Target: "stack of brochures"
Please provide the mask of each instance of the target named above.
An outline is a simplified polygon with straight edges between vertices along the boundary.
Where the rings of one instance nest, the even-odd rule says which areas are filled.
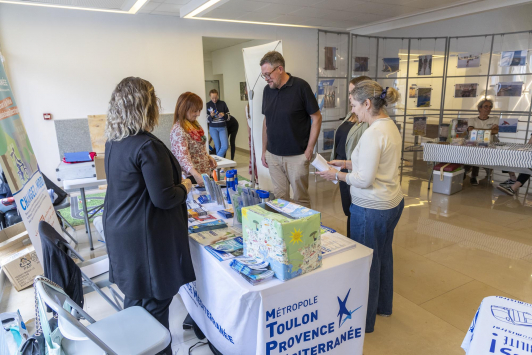
[[[266,202],[267,206],[287,217],[297,219],[308,217],[315,214],[321,213],[313,210],[282,199],[277,199],[275,200]]]
[[[263,260],[257,258],[241,256],[236,258],[231,261],[230,266],[236,271],[247,281],[251,284],[256,285],[273,278],[274,274],[272,270],[268,269],[269,263]]]
[[[321,225],[321,249],[323,258],[331,256],[348,250],[356,247],[356,242],[349,238],[342,235],[338,233],[334,229]]]
[[[205,249],[214,256],[217,260],[222,261],[229,260],[234,258],[243,254],[243,241],[242,237],[236,237],[236,238],[225,240],[212,244],[209,246],[205,246]]]

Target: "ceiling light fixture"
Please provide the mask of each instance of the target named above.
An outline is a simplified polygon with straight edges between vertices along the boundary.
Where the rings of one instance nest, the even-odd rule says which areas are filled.
[[[80,7],[76,6],[60,5],[41,3],[28,2],[24,2],[8,0],[0,0],[0,3],[14,4],[19,5],[26,5],[33,6],[48,7],[66,9],[80,10],[100,12],[118,13],[127,14],[136,14],[148,0],[137,0],[128,11],[121,10],[117,10],[94,8]]]
[[[289,27],[312,28],[318,28],[314,26],[308,26],[291,24],[287,24],[268,22],[251,21],[239,20],[225,19],[204,17],[197,16],[207,11],[206,10],[219,3],[224,0],[194,0],[183,6],[180,10],[180,16],[183,18],[199,20],[214,21],[222,22],[239,23],[261,25],[278,26]],[[227,0],[223,1],[226,2]]]

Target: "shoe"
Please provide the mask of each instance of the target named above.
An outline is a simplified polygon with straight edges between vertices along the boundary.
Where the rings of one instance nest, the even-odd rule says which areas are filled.
[[[499,184],[499,186],[504,186],[502,187],[511,186],[516,183],[516,180],[507,179],[507,180]]]
[[[474,186],[478,186],[479,184],[479,183],[476,177],[471,177],[470,180],[471,185]]]
[[[512,186],[502,186],[500,185],[496,187],[498,188],[501,192],[502,191],[511,196],[513,196],[515,195],[515,191],[510,187]]]

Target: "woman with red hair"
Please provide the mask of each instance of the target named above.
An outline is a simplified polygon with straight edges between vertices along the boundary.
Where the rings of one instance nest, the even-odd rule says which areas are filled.
[[[206,174],[210,175],[212,169],[216,168],[216,162],[208,153],[206,149],[206,142],[207,138],[203,129],[197,120],[203,107],[203,102],[199,96],[190,92],[186,92],[179,96],[176,106],[174,116],[174,124],[170,134],[171,150],[174,155],[180,164],[186,176],[192,180],[192,182],[203,186],[203,180],[200,174]]]

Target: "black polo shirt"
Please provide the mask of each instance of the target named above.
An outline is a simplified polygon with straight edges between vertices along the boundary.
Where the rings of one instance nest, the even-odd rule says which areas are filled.
[[[316,113],[319,109],[318,103],[308,83],[302,79],[295,77],[291,76],[287,83],[279,89],[272,89],[267,85],[264,89],[263,95],[262,112],[265,116],[267,128],[267,150],[274,155],[282,156],[303,155],[308,145],[311,127],[311,120],[310,115]]]

